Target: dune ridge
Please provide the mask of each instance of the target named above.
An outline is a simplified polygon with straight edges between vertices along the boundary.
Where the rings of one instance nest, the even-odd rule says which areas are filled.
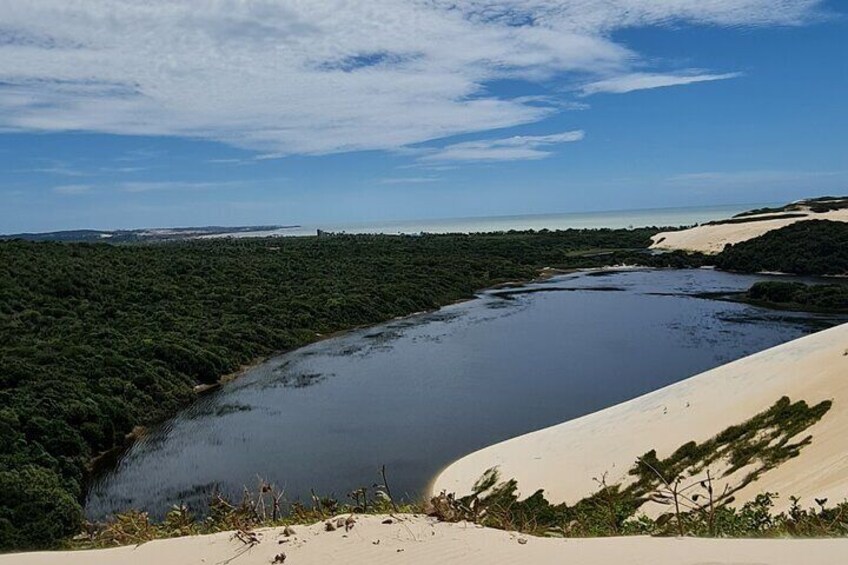
[[[778,229],[800,221],[811,220],[824,220],[848,222],[848,209],[840,209],[816,213],[807,208],[799,211],[786,212],[799,217],[792,217],[773,219],[760,219],[775,215],[771,213],[748,215],[744,223],[705,224],[683,230],[659,233],[651,237],[651,249],[666,251],[678,250],[713,254],[721,252],[727,244],[735,244],[761,236],[770,231]]]

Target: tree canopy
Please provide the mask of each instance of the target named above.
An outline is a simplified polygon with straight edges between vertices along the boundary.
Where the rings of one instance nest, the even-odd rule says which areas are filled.
[[[625,261],[669,265],[692,261],[679,254],[653,256],[643,253],[656,229],[632,230],[576,230],[467,235],[381,236],[339,236],[253,240],[218,240],[142,245],[0,241],[0,548],[46,547],[79,530],[90,461],[98,454],[123,444],[133,427],[153,424],[175,414],[195,398],[194,386],[212,382],[258,358],[313,342],[318,335],[378,322],[447,304],[500,281],[531,278],[543,267],[581,267]]]
[[[802,275],[841,275],[848,274],[848,223],[823,220],[808,220],[794,223],[780,229],[771,231],[759,237],[733,245],[727,246],[715,259],[716,266],[723,269],[741,272],[752,272],[769,271],[791,273]]]

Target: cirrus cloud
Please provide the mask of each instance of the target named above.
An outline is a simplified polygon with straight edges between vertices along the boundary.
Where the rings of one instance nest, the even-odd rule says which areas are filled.
[[[506,79],[545,84],[584,84],[583,93],[616,92],[730,78],[730,73],[685,74],[649,69],[640,55],[613,39],[613,33],[624,28],[678,24],[733,26],[799,25],[819,16],[821,0],[423,0],[325,0],[321,2],[289,0],[194,0],[170,1],[0,0],[0,131],[87,131],[129,135],[185,136],[215,140],[274,156],[368,150],[393,150],[441,138],[538,122],[565,109],[564,101],[492,93],[490,84]],[[476,150],[535,159],[543,150],[502,146]]]
[[[60,185],[53,187],[52,192],[63,195],[81,195],[90,193],[93,188],[91,185],[83,184],[68,184],[64,185]]]
[[[614,93],[621,94],[635,91],[692,84],[696,83],[723,80],[741,77],[740,72],[717,74],[690,72],[681,74],[641,73],[625,74],[589,83],[581,88],[581,94],[585,96],[600,93]]]
[[[500,139],[490,139],[457,143],[445,146],[432,153],[422,156],[419,161],[468,161],[472,162],[495,161],[533,160],[548,157],[551,152],[543,148],[565,143],[580,141],[586,136],[582,129],[555,134],[539,136],[517,136]]]

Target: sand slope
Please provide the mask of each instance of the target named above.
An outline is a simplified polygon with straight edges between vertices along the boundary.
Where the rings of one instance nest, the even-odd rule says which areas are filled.
[[[805,217],[755,221],[736,224],[703,225],[684,230],[672,232],[662,232],[652,237],[651,249],[664,250],[673,250],[696,251],[711,254],[721,252],[727,243],[734,244],[761,236],[769,231],[781,228],[796,222],[815,219],[848,222],[848,209],[844,209],[820,213],[815,213],[808,210],[804,212],[791,212],[792,214],[805,213]],[[751,215],[749,219],[754,219],[763,215]]]
[[[350,532],[325,532],[322,525],[296,528],[297,535],[284,542],[279,529],[261,530],[262,542],[249,549],[226,533],[149,542],[140,546],[81,552],[56,552],[0,555],[0,565],[225,565],[269,565],[280,552],[286,553],[285,565],[328,565],[338,563],[353,565],[377,565],[383,563],[417,565],[484,564],[531,564],[566,563],[588,565],[825,565],[841,563],[841,556],[848,555],[848,540],[714,540],[635,537],[631,538],[569,539],[536,538],[465,524],[437,523],[426,517],[403,516],[403,522],[386,525],[381,523],[383,517],[362,517]]]
[[[831,410],[806,432],[813,436],[812,444],[803,449],[800,456],[767,473],[738,493],[737,500],[741,502],[765,491],[783,493],[776,507],[783,510],[788,504],[788,495],[797,495],[811,507],[814,497],[828,497],[831,503],[845,500],[848,495],[848,323],[788,343],[720,367],[619,405],[558,425],[499,443],[469,455],[450,465],[435,480],[433,490],[466,494],[475,480],[488,468],[498,466],[503,478],[516,478],[521,494],[528,495],[542,487],[550,501],[574,502],[592,493],[597,487],[592,478],[607,472],[609,485],[624,480],[637,457],[654,448],[662,458],[690,440],[701,441],[711,438],[731,425],[740,423],[771,406],[783,395],[812,404],[828,399],[834,401]]]

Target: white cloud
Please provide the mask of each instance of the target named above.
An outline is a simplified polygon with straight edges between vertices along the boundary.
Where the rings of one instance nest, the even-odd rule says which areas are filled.
[[[544,148],[559,144],[580,141],[585,137],[585,133],[579,129],[556,134],[537,136],[516,136],[508,138],[483,140],[464,142],[448,145],[420,158],[421,161],[505,161],[541,159],[552,154]]]
[[[847,171],[803,171],[781,170],[745,170],[741,171],[713,171],[677,174],[668,178],[667,182],[671,184],[690,185],[694,184],[701,185],[754,184],[765,182],[794,182],[820,178],[830,178],[848,175]]]
[[[151,169],[151,167],[101,167],[97,170],[100,172],[109,174],[114,173],[122,173],[122,174],[143,172]]]
[[[438,177],[390,177],[386,178],[380,179],[380,184],[392,185],[399,184],[423,184],[435,182],[442,180]]]
[[[220,158],[216,159],[210,159],[205,162],[217,165],[239,165],[237,166],[253,165],[257,164],[257,159],[229,158]]]
[[[580,90],[581,94],[585,96],[600,93],[626,93],[634,91],[659,88],[672,86],[687,85],[695,83],[730,79],[739,77],[742,73],[725,73],[721,74],[697,73],[667,74],[657,73],[630,73],[596,81],[583,86]]]
[[[125,152],[122,156],[116,158],[115,161],[120,162],[136,162],[153,160],[161,157],[165,154],[163,151],[152,149],[136,149]]]
[[[57,194],[66,195],[77,195],[86,194],[92,191],[93,186],[84,184],[69,184],[67,185],[61,185],[53,187],[52,191]]]
[[[723,191],[739,192],[744,191],[749,194],[757,190],[772,195],[778,190],[792,190],[802,196],[812,196],[830,193],[841,193],[848,182],[848,171],[771,170],[742,170],[740,171],[709,171],[678,174],[665,179],[665,184],[675,189],[706,193],[719,193]]]
[[[370,149],[394,149],[440,138],[532,123],[564,110],[568,101],[491,94],[487,87],[493,80],[508,79],[571,85],[580,77],[593,82],[633,80],[635,68],[646,69],[646,62],[612,37],[622,28],[689,23],[727,26],[798,25],[818,16],[821,0],[463,0],[304,0],[195,0],[169,1],[0,0],[0,131],[90,131],[122,134],[187,136],[217,140],[270,155],[313,154]]]
[[[31,168],[15,170],[11,172],[22,173],[31,173],[52,175],[68,177],[80,177],[87,176],[88,173],[78,168],[73,167],[61,161],[46,159],[41,159],[44,165]]]
[[[140,193],[166,191],[170,192],[177,191],[186,191],[209,190],[240,186],[244,184],[244,181],[217,182],[199,182],[177,181],[149,181],[145,182],[124,182],[119,185],[119,189],[124,192],[131,193]]]

